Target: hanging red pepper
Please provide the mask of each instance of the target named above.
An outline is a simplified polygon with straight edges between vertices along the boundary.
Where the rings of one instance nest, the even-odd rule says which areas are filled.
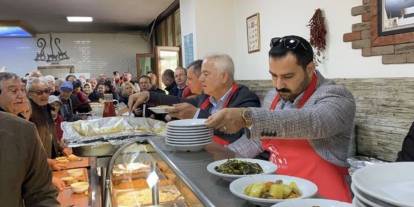
[[[310,27],[310,44],[317,50],[316,55],[319,56],[322,54],[326,47],[326,34],[327,32],[325,24],[325,20],[322,13],[322,10],[318,8],[312,17],[309,22],[308,27]]]

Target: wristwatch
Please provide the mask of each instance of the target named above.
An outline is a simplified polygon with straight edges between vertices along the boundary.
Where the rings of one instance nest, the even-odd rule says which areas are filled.
[[[248,108],[244,108],[241,113],[242,119],[243,119],[245,123],[245,127],[247,128],[251,128],[252,124],[252,113],[250,109]]]

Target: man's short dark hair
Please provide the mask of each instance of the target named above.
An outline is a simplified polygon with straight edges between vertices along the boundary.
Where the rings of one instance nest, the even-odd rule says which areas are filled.
[[[270,44],[271,48],[269,52],[269,56],[273,58],[281,58],[285,56],[290,53],[296,57],[298,65],[302,66],[303,69],[305,69],[309,63],[313,61],[314,55],[312,47],[308,41],[301,37],[293,35],[290,35],[280,38],[277,37],[272,39]]]
[[[119,71],[114,71],[113,74],[114,76],[118,74],[119,75],[120,74]]]
[[[150,77],[146,75],[143,75],[139,77],[138,82],[142,79],[145,78],[149,80],[149,82],[151,82],[151,78]]]
[[[74,77],[76,79],[78,78],[74,75],[70,74],[66,76],[65,80],[68,81],[70,77]]]
[[[199,76],[201,73],[201,69],[203,60],[199,59],[194,61],[188,65],[187,69],[191,69],[189,68],[193,67],[193,69],[197,76]]]
[[[166,69],[163,73],[162,76],[167,77],[173,79],[174,79],[174,71],[170,69]]]

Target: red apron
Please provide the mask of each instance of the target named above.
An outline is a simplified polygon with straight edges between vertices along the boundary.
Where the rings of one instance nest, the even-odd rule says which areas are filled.
[[[345,180],[345,177],[348,173],[347,168],[343,167],[337,166],[325,160],[317,154],[307,139],[302,139],[288,138],[284,137],[283,139],[262,139],[262,148],[271,153],[269,160],[278,166],[276,173],[279,174],[294,176],[310,180],[318,186],[319,195],[325,198],[347,202],[351,202],[352,198],[350,192],[349,187]],[[303,96],[297,105],[297,108],[302,108],[306,102],[313,94],[317,87],[317,77],[314,73],[311,83],[305,91]],[[274,99],[269,110],[273,111],[276,107],[280,99],[278,94]]]
[[[232,99],[234,95],[238,90],[239,89],[238,85],[234,83],[232,86],[230,93],[227,97],[223,105],[223,108],[227,108],[231,99]],[[230,142],[218,136],[214,135],[213,137],[213,141],[221,145],[228,145],[229,143]],[[205,110],[207,110],[210,105],[211,104],[209,100],[209,96],[208,96],[201,105],[200,108],[200,109]]]

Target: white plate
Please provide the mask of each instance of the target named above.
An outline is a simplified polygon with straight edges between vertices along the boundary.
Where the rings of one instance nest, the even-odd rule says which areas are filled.
[[[199,133],[201,132],[214,131],[211,129],[203,127],[197,128],[189,128],[177,129],[169,127],[167,128],[167,132],[178,133]]]
[[[286,201],[273,205],[272,207],[312,207],[316,206],[325,207],[350,207],[354,206],[350,203],[342,202],[333,200],[323,199],[302,199],[298,200],[294,200]]]
[[[374,202],[370,200],[371,198],[366,197],[361,194],[361,192],[360,192],[356,189],[354,184],[352,183],[351,185],[351,189],[354,194],[354,198],[355,196],[359,201],[363,203],[371,206],[372,207],[385,207],[381,205],[378,205],[380,204],[378,203],[382,201],[379,201]],[[386,206],[388,206],[387,204]]]
[[[200,151],[204,149],[204,146],[208,145],[208,144],[212,142],[209,142],[209,143],[193,145],[178,145],[166,143],[166,145],[171,147],[173,149],[177,151],[190,151],[194,152],[196,151]]]
[[[352,202],[353,206],[358,207],[369,207],[367,205],[355,197],[354,197]]]
[[[205,127],[205,121],[208,119],[181,119],[183,120],[178,120],[169,122],[167,123],[167,127]]]
[[[379,164],[368,166],[358,170],[353,174],[352,179],[356,189],[376,199],[394,205],[404,207],[414,207],[414,162],[397,162],[395,163],[391,163]]]
[[[220,177],[225,180],[230,181],[243,177],[257,175],[266,174],[270,174],[274,173],[277,169],[277,166],[271,162],[263,160],[258,159],[240,158],[233,158],[235,159],[253,163],[258,163],[261,167],[263,169],[263,173],[259,174],[245,175],[238,175],[226,174],[215,171],[215,167],[220,165],[229,160],[227,159],[226,159],[215,161],[207,165],[207,169],[210,173]]]
[[[208,132],[198,133],[175,133],[167,132],[167,136],[176,137],[190,137],[188,136],[192,137],[207,136],[211,136],[211,137],[213,136],[213,132],[207,131]]]
[[[291,176],[279,175],[257,175],[253,176],[249,176],[237,179],[230,184],[230,191],[235,195],[252,203],[257,205],[270,206],[273,204],[284,201],[301,199],[304,198],[308,198],[313,196],[317,193],[318,189],[316,185],[312,182],[301,178]],[[277,180],[281,180],[285,183],[289,183],[295,181],[302,194],[300,197],[292,199],[269,199],[257,198],[245,195],[244,191],[247,186],[254,183],[273,182]]]
[[[156,106],[158,107],[149,107],[148,109],[152,111],[157,114],[165,114],[169,113],[167,111],[167,109],[172,109],[175,107],[169,106],[162,107]]]
[[[180,137],[180,139],[172,138],[167,137],[165,140],[172,141],[191,141],[189,142],[194,141],[208,140],[212,140],[211,139],[210,137],[200,138],[185,139],[181,139]]]
[[[166,141],[166,142],[169,146],[170,144],[173,145],[178,145],[183,146],[194,145],[203,144],[207,144],[211,142],[210,140],[205,140],[207,141],[203,141],[187,142],[180,142]]]

